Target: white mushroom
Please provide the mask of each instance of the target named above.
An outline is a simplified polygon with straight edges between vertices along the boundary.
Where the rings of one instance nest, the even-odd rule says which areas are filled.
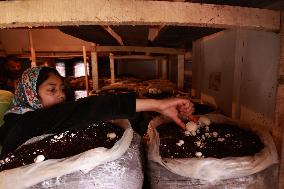
[[[191,121],[187,123],[186,126],[186,130],[190,132],[196,132],[196,131],[198,128],[198,126],[195,122]]]
[[[184,142],[183,140],[179,140],[178,144],[177,142],[176,145],[181,146],[185,143]]]
[[[38,163],[44,161],[45,157],[44,155],[38,155],[34,160],[35,163]]]
[[[112,133],[108,133],[107,135],[107,139],[108,138],[111,140],[117,137],[116,136],[116,135],[113,131]]]
[[[191,131],[193,132],[190,132],[192,136],[196,136],[196,132],[195,131]]]
[[[202,153],[200,152],[196,152],[195,155],[197,157],[201,157],[202,155]]]
[[[211,122],[209,118],[205,116],[201,116],[198,121],[200,123],[202,123],[207,126],[211,124]]]
[[[185,132],[184,132],[186,136],[189,136],[191,133],[190,132],[186,130]]]

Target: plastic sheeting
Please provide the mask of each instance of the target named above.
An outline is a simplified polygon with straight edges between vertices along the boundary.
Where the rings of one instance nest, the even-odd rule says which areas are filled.
[[[215,158],[183,158],[178,159],[162,158],[159,154],[159,134],[155,128],[161,124],[170,121],[163,117],[159,117],[154,119],[149,123],[149,127],[147,135],[148,145],[148,159],[161,165],[169,171],[178,175],[179,176],[187,177],[193,179],[199,179],[200,181],[209,182],[213,182],[228,179],[235,178],[239,178],[251,175],[260,172],[273,165],[278,163],[278,158],[275,146],[273,142],[272,138],[268,133],[257,128],[253,128],[243,124],[239,124],[228,118],[224,116],[217,114],[207,114],[211,122],[220,123],[232,123],[237,124],[241,127],[248,129],[250,129],[258,135],[262,141],[265,147],[258,153],[253,156],[237,157],[231,157],[219,159]],[[175,177],[174,176],[173,181],[174,184]]]
[[[99,170],[104,168],[114,175],[114,177],[109,177],[113,182],[118,181],[119,175],[129,178],[128,174],[124,175],[124,173],[131,173],[128,168],[134,171],[137,171],[136,177],[133,178],[133,182],[126,184],[127,188],[134,186],[141,188],[141,169],[138,167],[141,161],[137,161],[139,154],[135,150],[139,151],[139,149],[135,149],[135,142],[130,149],[129,147],[133,137],[133,131],[131,128],[130,123],[126,120],[115,120],[114,122],[124,128],[126,129],[122,137],[111,149],[101,148],[95,148],[71,157],[59,159],[52,159],[41,162],[19,167],[14,169],[7,170],[0,172],[0,188],[9,188],[18,189],[27,188],[36,184],[40,183],[40,189],[46,183],[48,188],[50,183],[59,184],[57,188],[84,188],[85,185],[79,186],[87,180],[81,182],[82,177],[89,180],[89,184],[85,188],[91,188],[95,186],[95,184],[104,183],[106,189],[107,187],[108,180],[103,180],[105,179],[100,177],[101,181],[98,180],[94,181],[94,175],[98,175]],[[102,171],[101,177],[106,176],[102,173],[108,174],[108,171]],[[93,170],[97,165],[102,165],[102,167],[98,167],[97,171]],[[122,156],[127,150],[128,150],[127,155]],[[128,160],[131,165],[125,164]],[[51,179],[50,181],[41,183],[40,182],[45,181]],[[121,161],[113,162],[113,161],[119,159]],[[58,179],[52,179],[50,178],[57,178]],[[86,176],[87,172],[89,176]],[[68,179],[69,177],[73,179]],[[119,184],[120,182],[114,184]],[[105,164],[106,162],[110,163]],[[118,169],[118,171],[114,170]]]
[[[116,188],[123,189],[138,189],[142,188],[143,182],[143,176],[141,155],[142,151],[140,142],[142,138],[136,133],[135,133],[131,144],[129,148],[123,156],[114,161],[105,163],[96,167],[89,172],[85,173],[81,171],[76,172],[44,181],[38,184],[28,188],[29,189],[45,189],[49,188],[56,189],[90,189],[97,188],[112,189]]]
[[[248,176],[230,179],[222,180],[217,180],[213,182],[205,182],[200,180],[181,176],[173,173],[168,170],[159,164],[150,160],[148,163],[148,169],[147,171],[149,183],[149,188],[154,189],[276,189],[278,184],[277,180],[278,174],[278,165],[275,164],[257,173]]]

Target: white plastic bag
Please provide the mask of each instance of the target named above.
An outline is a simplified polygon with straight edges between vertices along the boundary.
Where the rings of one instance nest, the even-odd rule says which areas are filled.
[[[38,163],[34,163],[29,165],[7,170],[0,172],[0,189],[6,189],[10,188],[17,189],[27,188],[45,180],[64,175],[78,171],[88,172],[98,165],[111,161],[115,160],[120,157],[126,152],[129,147],[133,137],[133,131],[128,120],[114,120],[113,123],[118,125],[125,129],[125,131],[121,139],[115,143],[115,144],[111,149],[101,148],[95,148],[71,157],[59,159],[51,159]]]
[[[93,169],[87,173],[81,171],[77,171],[73,173],[50,179],[46,180],[28,188],[29,189],[93,189],[116,189],[114,188],[123,189],[141,189],[143,185],[144,174],[143,171],[143,163],[141,158],[143,153],[141,142],[141,138],[138,134],[134,132],[132,141],[130,146],[124,154],[116,160],[105,163],[97,166]]]
[[[274,164],[278,163],[278,158],[275,146],[272,137],[266,132],[257,128],[252,128],[247,125],[239,124],[231,119],[222,115],[218,114],[209,114],[205,115],[214,123],[232,123],[237,124],[241,127],[251,130],[259,136],[264,145],[264,149],[263,149],[258,153],[253,156],[237,157],[231,157],[218,159],[216,158],[183,158],[177,159],[165,158],[161,158],[159,151],[159,134],[155,128],[163,123],[171,121],[166,118],[161,116],[154,119],[149,123],[148,131],[147,135],[148,159],[152,161],[156,162],[163,166],[168,170],[178,175],[211,182],[213,181],[241,177],[253,174],[261,171]]]

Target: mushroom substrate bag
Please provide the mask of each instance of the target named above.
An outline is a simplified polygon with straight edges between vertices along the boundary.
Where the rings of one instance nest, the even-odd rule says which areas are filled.
[[[28,188],[29,189],[45,189],[49,188],[56,189],[98,189],[96,188],[112,189],[116,188],[123,189],[141,189],[143,185],[143,181],[144,177],[142,166],[142,154],[141,138],[138,134],[134,132],[132,141],[130,146],[124,154],[116,160],[105,163],[97,166],[93,169],[86,173],[81,171],[77,171],[73,173],[50,179],[46,180]]]
[[[256,127],[252,127],[247,125],[238,123],[229,118],[222,115],[216,114],[207,114],[206,116],[214,123],[224,123],[233,124],[237,125],[242,128],[251,130],[259,136],[261,140],[265,147],[259,152],[252,156],[237,157],[215,158],[207,157],[209,158],[163,158],[160,156],[159,149],[160,142],[159,138],[159,134],[156,129],[156,127],[164,123],[170,122],[171,121],[162,116],[156,118],[152,120],[149,124],[147,135],[147,141],[148,160],[156,162],[171,172],[181,176],[196,179],[198,179],[210,182],[227,179],[236,178],[247,176],[261,171],[273,165],[278,163],[278,158],[275,146],[272,137],[266,132]]]
[[[101,147],[95,148],[73,156],[65,158],[59,159],[51,159],[41,162],[19,167],[13,169],[5,170],[0,173],[0,188],[9,188],[18,189],[27,188],[36,184],[43,181],[53,178],[79,171],[86,173],[93,169],[97,166],[117,159],[123,155],[128,149],[131,143],[133,136],[133,131],[128,120],[114,120],[113,123],[120,126],[125,129],[122,137],[117,141],[113,147],[109,149]]]

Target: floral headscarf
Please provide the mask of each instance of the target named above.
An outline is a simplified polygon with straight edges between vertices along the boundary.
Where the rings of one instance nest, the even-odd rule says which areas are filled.
[[[22,75],[21,79],[16,88],[15,94],[13,98],[13,108],[9,110],[6,114],[9,113],[23,114],[29,111],[33,111],[36,109],[42,108],[42,104],[38,98],[37,91],[37,81],[41,68],[42,67],[34,67],[32,68],[26,69]]]

